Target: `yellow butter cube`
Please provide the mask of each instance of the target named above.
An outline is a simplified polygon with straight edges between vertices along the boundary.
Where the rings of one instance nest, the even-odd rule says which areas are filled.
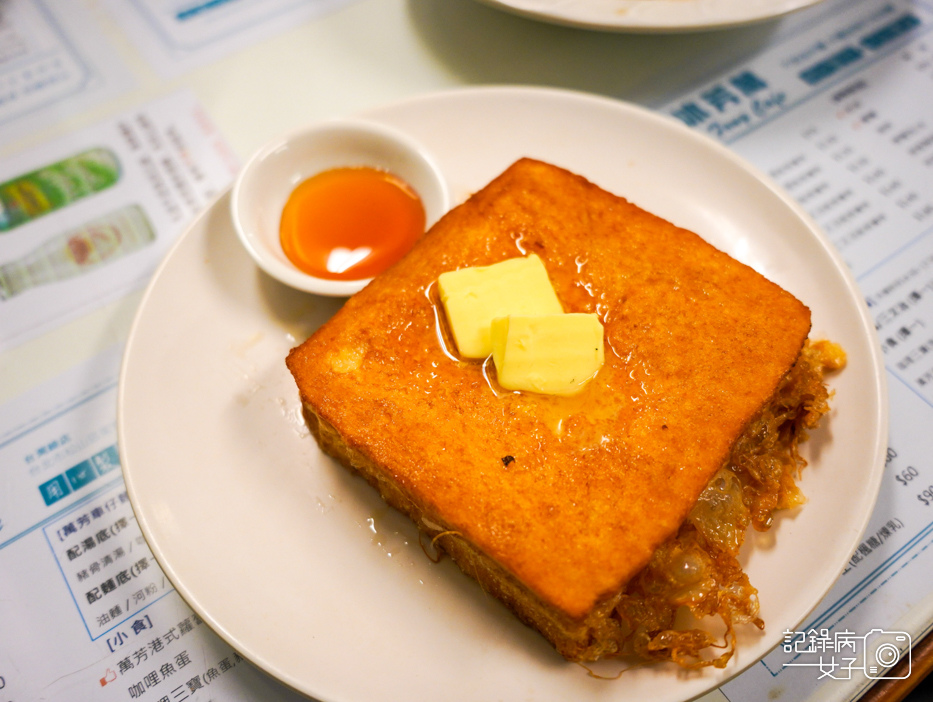
[[[596,314],[571,313],[567,314],[536,316],[514,316],[494,319],[491,326],[493,357],[499,384],[506,389],[567,396],[579,393],[594,376],[604,363],[603,327]]]
[[[461,355],[467,358],[487,358],[492,352],[490,326],[493,319],[513,315],[561,314],[562,308],[539,256],[533,254],[523,258],[508,259],[489,266],[468,268],[441,274],[438,279],[439,293],[455,343]]]

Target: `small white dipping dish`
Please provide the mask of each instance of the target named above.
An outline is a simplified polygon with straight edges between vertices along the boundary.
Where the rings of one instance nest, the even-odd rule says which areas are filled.
[[[440,170],[426,151],[415,141],[406,135],[383,125],[356,119],[322,122],[273,140],[253,155],[237,177],[232,191],[231,210],[234,227],[248,253],[263,271],[285,284],[297,289],[326,296],[350,296],[364,287],[372,279],[332,280],[312,276],[300,270],[285,256],[280,241],[280,224],[283,208],[290,194],[301,182],[323,171],[341,167],[370,167],[390,172],[408,183],[419,195],[425,208],[426,226],[430,226],[445,213],[449,206],[448,188]]]

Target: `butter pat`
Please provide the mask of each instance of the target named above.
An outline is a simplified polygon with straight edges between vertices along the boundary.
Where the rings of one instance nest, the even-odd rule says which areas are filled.
[[[499,384],[506,389],[567,396],[579,393],[604,364],[603,328],[596,314],[569,313],[538,316],[513,316],[494,319],[491,326],[493,357]]]
[[[490,331],[492,319],[514,315],[530,316],[560,314],[563,310],[539,257],[533,254],[523,258],[508,259],[489,266],[468,268],[441,274],[438,279],[439,294],[454,340],[461,355],[467,358],[486,358],[493,352]]]

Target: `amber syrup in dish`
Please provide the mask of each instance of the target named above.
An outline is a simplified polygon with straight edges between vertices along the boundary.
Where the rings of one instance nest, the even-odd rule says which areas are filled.
[[[280,239],[283,251],[289,260],[302,271],[316,277],[334,280],[357,280],[373,277],[401,259],[424,232],[426,216],[424,206],[417,192],[404,180],[386,171],[368,167],[347,167],[324,171],[300,183],[290,195],[283,210],[280,226]]]

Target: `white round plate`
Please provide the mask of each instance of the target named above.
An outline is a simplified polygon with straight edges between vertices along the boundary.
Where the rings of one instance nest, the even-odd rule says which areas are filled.
[[[772,19],[813,5],[822,0],[480,0],[486,4],[517,14],[552,23],[597,30],[624,32],[678,32],[723,29]]]
[[[718,144],[670,119],[624,103],[575,93],[533,88],[478,88],[434,94],[373,110],[364,116],[408,132],[433,153],[458,203],[523,155],[551,161],[698,233],[794,293],[813,309],[813,337],[838,340],[848,352],[850,366],[831,382],[836,392],[830,423],[807,445],[812,459],[801,484],[811,501],[801,511],[781,518],[769,534],[749,534],[745,561],[752,583],[759,588],[766,633],[742,630],[739,651],[726,669],[687,673],[666,665],[636,669],[614,682],[589,677],[584,669],[561,659],[548,644],[446,560],[436,565],[423,554],[414,525],[388,507],[366,483],[322,455],[303,423],[296,388],[284,364],[284,355],[338,308],[339,300],[302,294],[276,282],[258,269],[237,241],[225,196],[194,222],[159,268],[141,304],[126,349],[119,394],[118,429],[125,480],[140,526],[162,568],[191,607],[239,652],[284,683],[326,702],[379,702],[385,700],[686,700],[710,690],[751,664],[780,642],[782,630],[796,627],[828,591],[854,549],[870,515],[879,485],[887,436],[887,411],[883,367],[866,308],[849,272],[810,218],[769,180]],[[620,663],[607,662],[596,669],[613,675]]]

